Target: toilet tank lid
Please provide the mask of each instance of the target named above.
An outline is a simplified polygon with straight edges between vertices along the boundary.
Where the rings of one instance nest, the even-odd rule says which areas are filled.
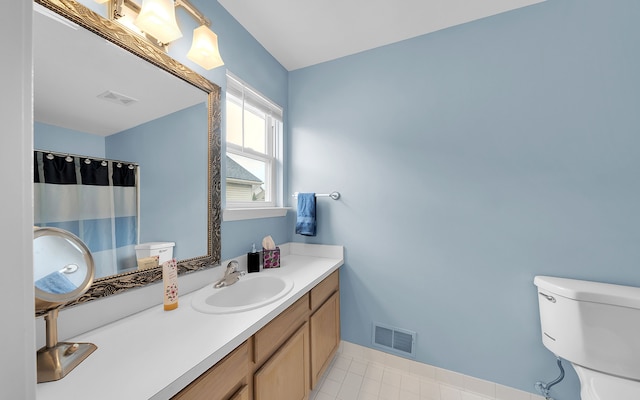
[[[588,281],[546,276],[536,276],[533,283],[539,288],[560,296],[580,301],[586,301],[619,306],[640,309],[640,288],[635,287]]]
[[[141,243],[135,246],[136,251],[137,250],[144,249],[149,249],[151,250],[164,248],[173,247],[175,246],[175,242],[147,242],[145,243]]]

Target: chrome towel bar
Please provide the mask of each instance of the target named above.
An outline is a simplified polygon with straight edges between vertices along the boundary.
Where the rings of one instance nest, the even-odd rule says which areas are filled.
[[[321,194],[317,193],[316,192],[315,197],[329,197],[334,200],[338,200],[340,197],[341,196],[339,192],[335,191],[329,194]],[[292,196],[293,197],[297,197],[299,192],[295,192]]]

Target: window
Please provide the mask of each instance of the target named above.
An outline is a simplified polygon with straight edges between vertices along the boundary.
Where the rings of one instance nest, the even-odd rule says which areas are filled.
[[[233,75],[227,74],[226,111],[226,208],[257,208],[274,207],[282,203],[281,184],[282,179],[281,146],[281,139],[283,127],[283,109],[245,84]]]

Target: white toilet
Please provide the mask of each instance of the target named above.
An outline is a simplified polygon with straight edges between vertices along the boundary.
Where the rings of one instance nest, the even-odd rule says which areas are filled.
[[[539,305],[543,344],[556,355],[571,362],[581,380],[581,400],[640,400],[640,288],[561,278],[545,276],[535,276],[534,283],[538,288]]]

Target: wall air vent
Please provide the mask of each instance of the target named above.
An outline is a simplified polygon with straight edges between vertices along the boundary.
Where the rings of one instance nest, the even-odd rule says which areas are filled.
[[[138,101],[138,100],[132,98],[116,92],[109,90],[105,92],[98,95],[97,97],[108,101],[127,106],[134,103]]]
[[[385,351],[394,353],[401,356],[415,358],[415,343],[416,333],[408,330],[397,328],[374,322],[373,327],[373,346],[381,349]]]

